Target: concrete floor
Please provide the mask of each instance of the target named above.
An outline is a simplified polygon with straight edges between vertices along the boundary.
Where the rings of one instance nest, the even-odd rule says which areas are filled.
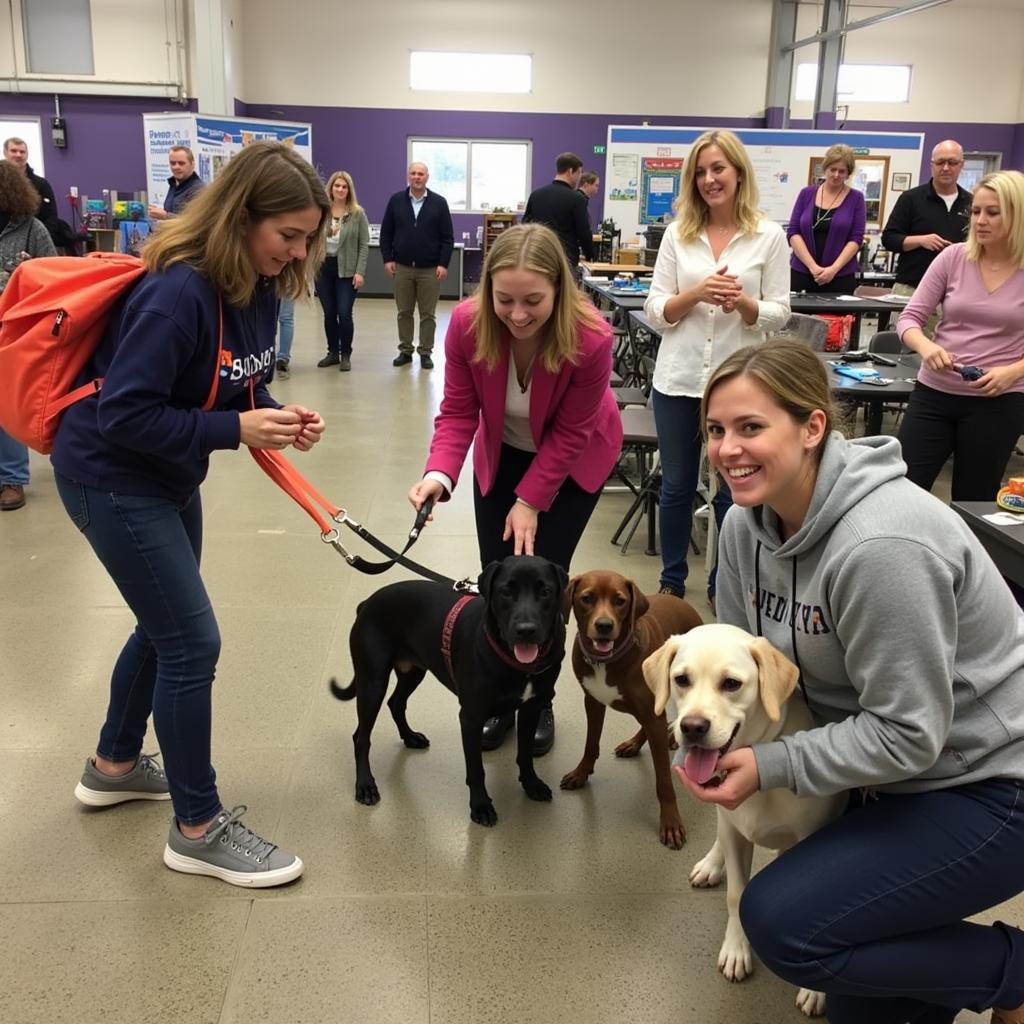
[[[349,673],[347,634],[357,603],[400,570],[379,579],[358,574],[319,540],[317,529],[241,452],[216,455],[204,493],[206,530],[204,572],[225,640],[214,693],[214,759],[225,804],[248,803],[247,823],[303,857],[307,873],[291,887],[254,893],[166,870],[161,861],[170,805],[140,802],[97,812],[80,807],[71,795],[85,757],[94,751],[111,664],[133,622],[113,586],[58,502],[48,461],[35,455],[26,509],[0,517],[0,743],[7,779],[0,787],[0,1022],[17,1024],[114,1020],[220,1024],[379,1024],[519,1024],[704,1024],[711,1021],[797,1022],[793,989],[759,967],[745,983],[732,986],[717,974],[716,957],[725,921],[724,893],[689,889],[686,873],[713,839],[714,812],[681,798],[689,842],[680,853],[660,846],[650,761],[615,761],[610,748],[635,730],[631,719],[608,715],[603,757],[588,789],[562,794],[556,783],[579,760],[585,729],[581,692],[566,667],[556,699],[557,743],[538,771],[557,790],[551,805],[530,803],[517,784],[512,744],[485,756],[489,789],[502,819],[493,831],[470,824],[454,698],[429,678],[411,702],[410,719],[434,741],[428,751],[405,750],[385,714],[376,727],[373,764],[384,799],[372,809],[354,803],[351,739],[356,708],[330,698],[326,680]],[[352,374],[314,368],[323,344],[315,307],[299,307],[291,378],[274,386],[276,397],[321,409],[329,431],[313,454],[294,457],[302,472],[379,536],[396,544],[412,523],[405,493],[421,472],[442,385],[442,369],[391,368],[395,347],[393,305],[387,300],[361,299],[356,306],[357,334]],[[450,575],[476,574],[469,474],[415,549],[415,558]],[[637,538],[625,556],[608,542],[629,498],[614,492],[603,496],[576,557],[575,568],[614,567],[653,591],[659,567]],[[694,603],[707,619],[701,557],[690,570]],[[1024,924],[1024,900],[998,909],[1002,918]],[[451,304],[442,304],[438,335],[442,337]]]

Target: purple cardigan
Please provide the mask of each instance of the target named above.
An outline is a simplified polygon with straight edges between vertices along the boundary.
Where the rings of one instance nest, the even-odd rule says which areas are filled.
[[[866,216],[864,195],[859,191],[852,188],[839,206],[834,210],[823,255],[815,254],[812,224],[814,219],[816,185],[803,188],[798,195],[787,229],[787,239],[799,234],[812,254],[816,255],[817,261],[822,267],[831,265],[848,242],[856,242],[859,249],[864,237]],[[857,268],[857,253],[837,272],[837,277],[853,275]],[[791,269],[806,273],[809,269],[793,254],[790,263]]]

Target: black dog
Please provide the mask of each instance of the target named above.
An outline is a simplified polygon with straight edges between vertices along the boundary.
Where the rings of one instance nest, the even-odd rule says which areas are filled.
[[[358,726],[353,736],[356,765],[355,800],[368,806],[379,802],[380,795],[369,765],[370,737],[394,668],[398,684],[387,703],[404,744],[412,749],[428,747],[428,737],[411,729],[406,718],[407,701],[428,670],[457,696],[472,821],[493,827],[498,817],[486,789],[481,749],[482,724],[491,716],[505,714],[522,705],[519,715],[517,760],[520,782],[530,799],[549,802],[552,790],[537,776],[533,764],[533,738],[542,707],[551,700],[565,650],[565,625],[559,608],[568,577],[562,568],[540,557],[518,556],[489,564],[479,579],[479,596],[463,596],[444,585],[431,582],[403,582],[384,587],[359,605],[349,639],[354,672],[352,685],[344,689],[331,679],[331,691],[341,700],[357,698]]]

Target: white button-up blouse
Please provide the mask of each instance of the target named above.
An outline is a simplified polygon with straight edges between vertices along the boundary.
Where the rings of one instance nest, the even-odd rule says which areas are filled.
[[[767,333],[781,329],[790,316],[790,251],[783,229],[776,223],[763,217],[753,234],[736,234],[716,261],[705,230],[695,241],[680,242],[676,225],[670,225],[664,233],[655,266],[651,288],[644,308],[647,316],[662,334],[653,380],[654,388],[664,395],[701,397],[712,372],[729,356],[744,346],[765,341]],[[728,313],[714,305],[700,301],[680,321],[670,324],[663,316],[668,299],[691,288],[724,266],[737,277],[744,293],[758,302],[758,315],[754,325],[745,324],[738,310]]]

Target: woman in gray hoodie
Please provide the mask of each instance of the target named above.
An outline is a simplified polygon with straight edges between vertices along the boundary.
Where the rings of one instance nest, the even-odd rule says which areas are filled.
[[[907,480],[898,442],[889,436],[845,440],[832,426],[828,377],[817,355],[796,342],[779,342],[741,350],[723,363],[708,381],[702,410],[711,461],[729,483],[735,505],[724,523],[719,554],[718,618],[768,638],[800,668],[801,686],[817,727],[764,745],[729,751],[718,761],[726,779],[715,789],[681,778],[697,799],[734,808],[756,791],[782,787],[810,797],[852,791],[851,811],[784,854],[758,874],[744,893],[740,913],[747,938],[766,965],[791,983],[825,992],[830,1022],[951,1024],[959,1010],[992,1008],[996,1024],[1024,1024],[1024,932],[1006,923],[982,924],[964,920],[1024,892],[1024,615],[978,540],[951,509]]]

